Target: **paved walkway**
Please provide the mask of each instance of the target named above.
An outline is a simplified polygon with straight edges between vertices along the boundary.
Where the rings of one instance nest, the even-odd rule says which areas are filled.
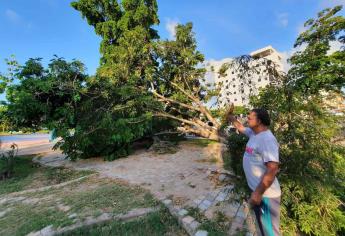
[[[36,160],[42,164],[50,166],[63,166],[78,169],[85,169],[97,171],[102,175],[113,178],[121,179],[133,184],[138,184],[149,190],[168,207],[173,214],[179,218],[180,222],[191,236],[197,233],[202,236],[206,232],[197,232],[197,229],[200,224],[197,220],[187,215],[185,209],[192,207],[198,208],[207,218],[212,219],[215,217],[215,213],[221,212],[227,216],[232,223],[229,231],[229,235],[237,235],[238,231],[249,230],[245,223],[248,213],[244,206],[231,200],[235,197],[231,191],[233,187],[227,176],[233,173],[223,170],[222,154],[225,148],[220,144],[211,144],[206,147],[201,147],[184,141],[180,146],[178,152],[174,154],[167,154],[157,155],[150,151],[142,150],[136,152],[128,157],[109,162],[105,162],[102,158],[95,158],[73,162],[69,161],[58,151],[51,151],[52,144],[46,143],[41,143],[35,147],[33,146],[28,146],[20,150],[20,154],[26,154],[41,153]]]

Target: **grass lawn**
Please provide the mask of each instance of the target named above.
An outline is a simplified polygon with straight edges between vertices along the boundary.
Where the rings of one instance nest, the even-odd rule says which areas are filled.
[[[160,236],[164,235],[177,236],[188,236],[179,226],[176,219],[171,216],[167,210],[163,209],[158,212],[148,214],[147,216],[128,222],[114,222],[106,224],[96,226],[92,227],[87,227],[70,232],[62,235],[67,236],[106,236],[110,235],[133,236]]]
[[[22,191],[28,189],[37,188],[61,183],[70,180],[78,178],[93,173],[90,171],[74,171],[69,169],[63,168],[56,168],[42,167],[32,162],[32,158],[35,156],[21,156],[16,158],[15,162],[14,171],[14,175],[12,178],[0,181],[0,195],[9,193],[14,192]],[[5,165],[4,161],[0,159],[0,171],[1,173]]]
[[[11,179],[0,181],[0,235],[25,235],[39,230],[51,225],[55,228],[64,227],[75,223],[82,222],[87,219],[94,218],[104,213],[119,214],[124,214],[136,208],[140,208],[159,207],[160,205],[149,192],[137,186],[130,185],[122,181],[106,178],[102,178],[97,175],[93,175],[62,187],[53,189],[28,193],[19,193],[9,196],[8,194],[26,189],[37,188],[63,182],[93,173],[89,171],[78,171],[60,168],[52,168],[42,167],[32,163],[32,157],[21,157],[16,160],[15,176]],[[176,221],[164,208],[160,207],[158,212],[151,213],[141,218],[128,222],[112,222],[104,225],[78,229],[70,235],[187,235],[178,226]]]

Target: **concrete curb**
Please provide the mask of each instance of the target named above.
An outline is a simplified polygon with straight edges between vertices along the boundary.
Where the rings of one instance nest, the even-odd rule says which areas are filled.
[[[68,226],[63,228],[53,229],[53,226],[51,225],[44,228],[39,231],[30,233],[26,236],[48,236],[59,235],[70,232],[79,228],[92,226],[102,224],[111,221],[115,220],[120,221],[129,221],[137,218],[142,217],[150,213],[156,212],[160,210],[159,208],[140,208],[136,209],[133,209],[125,214],[114,215],[109,213],[104,213],[96,218],[91,217],[82,222],[79,222],[73,225]]]

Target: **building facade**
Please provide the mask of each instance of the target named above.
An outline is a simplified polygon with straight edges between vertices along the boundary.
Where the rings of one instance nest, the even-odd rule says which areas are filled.
[[[283,71],[282,57],[272,46],[268,46],[252,52],[251,51],[250,56],[257,59],[254,64],[250,65],[254,67],[256,72],[240,78],[241,71],[239,71],[235,68],[231,67],[227,70],[224,76],[220,76],[218,73],[224,63],[231,63],[235,60],[229,57],[219,61],[207,61],[205,65],[207,70],[206,77],[206,81],[215,83],[221,89],[216,108],[222,108],[232,102],[235,106],[244,106],[248,105],[250,96],[257,95],[261,88],[263,88],[273,82],[274,82],[274,78],[267,73],[265,64],[269,60],[274,63],[278,71]]]

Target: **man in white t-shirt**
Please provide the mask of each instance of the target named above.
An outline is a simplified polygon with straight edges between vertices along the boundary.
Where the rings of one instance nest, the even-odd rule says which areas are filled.
[[[268,112],[264,109],[252,109],[248,116],[248,127],[245,127],[233,116],[229,114],[228,119],[238,130],[249,138],[243,158],[243,166],[248,185],[252,191],[252,192],[249,202],[252,206],[256,216],[257,224],[262,235],[269,236],[280,235],[279,231],[280,217],[280,203],[281,191],[279,183],[276,177],[279,170],[279,145],[275,137],[269,129],[270,119]]]

